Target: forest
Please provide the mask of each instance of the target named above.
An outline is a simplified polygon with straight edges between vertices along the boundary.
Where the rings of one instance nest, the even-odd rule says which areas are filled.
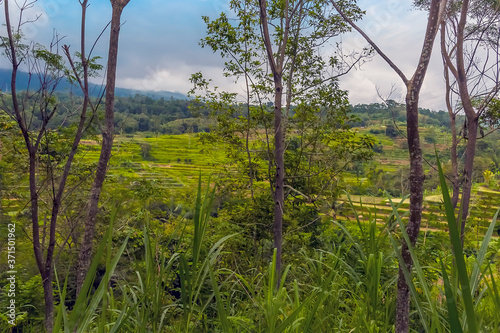
[[[438,0],[412,1],[412,10],[426,12],[421,48],[413,68],[401,67],[360,25],[370,14],[361,1],[309,0],[230,0],[218,16],[201,16],[205,31],[198,47],[211,51],[223,61],[222,75],[238,85],[238,94],[216,84],[211,72],[198,71],[191,74],[189,95],[118,88],[122,17],[136,0],[109,0],[109,23],[100,34],[109,34],[105,55],[95,55],[95,41],[87,36],[92,0],[71,3],[79,9],[79,45],[68,46],[56,32],[47,46],[26,37],[25,31],[39,19],[26,16],[37,2],[1,1],[5,24],[0,36],[1,56],[9,67],[0,73],[7,86],[0,93],[0,332],[270,332],[413,332],[499,332],[500,328],[500,88],[500,3],[495,0]],[[402,99],[376,91],[379,98],[369,103],[354,103],[341,80],[376,58],[382,59],[406,87]],[[445,110],[425,109],[423,91],[433,52],[440,56]],[[355,33],[367,46],[352,51],[338,41]]]

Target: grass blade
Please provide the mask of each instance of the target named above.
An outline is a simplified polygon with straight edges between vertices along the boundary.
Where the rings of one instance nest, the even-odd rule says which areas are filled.
[[[440,261],[441,265],[443,280],[445,289],[446,301],[447,306],[448,310],[449,321],[451,332],[458,333],[464,333],[463,332],[459,318],[456,301],[452,286],[450,283],[446,269],[442,261]]]
[[[450,237],[451,242],[459,279],[462,291],[462,296],[467,317],[468,332],[473,333],[478,333],[478,328],[473,303],[470,283],[464,258],[459,229],[456,221],[454,209],[450,198],[448,189],[444,175],[441,166],[437,152],[436,151],[436,156],[440,182],[441,186],[446,213]]]
[[[211,267],[210,265],[209,270],[210,276],[212,284],[212,287],[215,294],[216,303],[221,324],[223,331],[223,332],[228,333],[233,332],[232,327],[228,320],[228,316],[221,296],[220,293],[219,287],[214,274],[212,265]]]
[[[470,281],[472,282],[471,291],[474,295],[480,283],[479,274],[480,276],[481,267],[483,263],[488,250],[488,248],[492,235],[494,231],[497,219],[500,212],[500,209],[498,209],[492,220],[488,229],[485,235],[480,249],[476,258],[476,264],[472,272]]]

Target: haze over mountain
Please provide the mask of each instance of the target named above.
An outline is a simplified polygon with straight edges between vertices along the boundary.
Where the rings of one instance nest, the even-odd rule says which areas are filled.
[[[187,99],[188,97],[184,94],[176,92],[164,91],[154,91],[131,89],[116,87],[115,91],[115,95],[119,97],[126,97],[138,94],[150,97],[156,99],[162,98],[167,99],[173,98],[176,99]],[[17,79],[17,89],[22,90],[26,90],[29,84],[30,89],[38,89],[40,86],[39,78],[35,75],[31,75],[31,80],[29,73],[19,71]],[[8,69],[0,69],[0,91],[9,92],[10,88],[11,75],[12,71]],[[82,95],[80,89],[71,84],[67,79],[63,79],[56,87],[56,91],[61,92],[70,92],[70,91],[76,95]],[[102,92],[103,86],[94,83],[90,83],[90,94],[94,97],[99,96]]]

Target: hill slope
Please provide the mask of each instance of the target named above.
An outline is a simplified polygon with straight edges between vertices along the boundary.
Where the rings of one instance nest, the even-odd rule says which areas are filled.
[[[119,97],[125,97],[134,96],[137,94],[144,95],[156,99],[162,98],[167,99],[173,98],[176,99],[187,99],[187,96],[181,93],[165,91],[147,91],[123,88],[117,87],[115,90],[115,95]],[[31,81],[30,78],[30,74],[25,72],[18,72],[17,85],[17,89],[22,90],[27,90],[28,85],[33,89],[39,89],[40,84],[36,75],[31,75]],[[10,92],[10,87],[11,75],[12,71],[9,69],[0,69],[0,91]],[[61,92],[68,92],[70,91],[77,95],[82,95],[79,89],[76,89],[68,80],[64,80],[56,87],[56,91]],[[90,86],[90,90],[91,96],[95,97],[102,93],[102,89],[100,85],[91,83]]]

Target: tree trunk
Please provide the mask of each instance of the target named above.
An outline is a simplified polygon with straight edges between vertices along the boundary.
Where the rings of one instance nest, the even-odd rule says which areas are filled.
[[[281,105],[282,101],[282,79],[280,75],[274,75],[275,89],[274,121],[275,135],[275,157],[276,165],[274,199],[274,222],[273,226],[274,238],[274,247],[276,250],[276,270],[279,282],[281,270],[282,244],[282,231],[284,202],[284,143],[282,123],[282,109]]]
[[[52,275],[52,269],[42,274],[42,284],[44,293],[45,311],[45,328],[47,333],[52,333],[54,324],[54,300],[53,296]]]
[[[45,315],[44,320],[45,329],[47,333],[52,333],[54,322],[54,305],[52,279],[52,271],[53,273],[52,261],[50,261],[50,265],[48,265],[49,261],[43,262],[43,252],[40,240],[40,231],[38,217],[38,192],[36,172],[36,151],[32,146],[29,155],[30,165],[29,169],[30,177],[30,193],[31,215],[33,234],[33,245],[35,258],[40,275],[42,278],[42,284],[44,295],[44,311]],[[48,251],[52,246],[52,251],[55,244],[49,244]]]
[[[51,265],[47,270],[43,262],[43,252],[40,240],[40,232],[38,216],[38,197],[37,174],[37,156],[38,142],[33,143],[32,139],[29,134],[29,129],[24,120],[21,114],[21,107],[18,100],[16,83],[17,81],[17,74],[20,63],[17,57],[17,49],[14,40],[10,18],[9,1],[4,0],[4,8],[7,34],[8,34],[8,47],[10,54],[12,67],[11,82],[11,98],[16,120],[23,136],[28,153],[29,161],[29,182],[31,219],[33,239],[33,245],[35,260],[39,271],[43,281],[44,296],[45,314],[44,324],[47,332],[52,333],[53,327],[53,314],[54,308],[52,282],[52,269]]]
[[[454,209],[456,209],[458,202],[459,198],[460,186],[460,181],[458,171],[458,150],[457,152],[458,142],[456,124],[456,118],[454,114],[450,118],[450,124],[452,135],[452,144],[450,148],[451,161],[452,167],[452,204]]]
[[[427,27],[419,62],[412,79],[406,82],[407,89],[406,102],[407,124],[407,134],[408,146],[410,157],[410,214],[408,223],[406,229],[411,245],[415,247],[419,233],[422,215],[423,187],[424,177],[422,164],[423,158],[420,144],[418,114],[418,107],[419,95],[428,66],[432,51],[434,42],[446,3],[446,0],[433,0],[430,7]],[[409,317],[410,295],[408,283],[403,273],[403,267],[401,262],[399,268],[397,300],[396,308],[395,333],[405,333],[409,331]],[[406,268],[410,273],[413,263],[412,259],[408,249],[408,245],[403,239],[401,253]]]
[[[463,173],[463,180],[462,195],[459,214],[460,218],[461,234],[461,240],[463,245],[465,233],[465,226],[469,211],[472,187],[472,181],[473,169],[475,154],[477,140],[478,122],[477,117],[471,118],[468,117],[467,143],[466,147],[465,156],[464,168]]]
[[[407,123],[407,137],[410,156],[410,213],[409,220],[406,230],[412,245],[416,244],[420,228],[422,212],[423,190],[423,182],[424,178],[422,164],[422,153],[420,145],[418,122],[418,103],[419,95],[428,66],[438,28],[442,19],[447,0],[432,0],[430,4],[428,21],[422,49],[417,67],[412,78],[408,80],[402,71],[396,65],[366,34],[343,13],[336,1],[330,0],[332,4],[339,13],[354,29],[358,31],[375,50],[401,78],[405,84],[407,89],[406,101]],[[408,244],[403,239],[402,246],[402,257],[405,265],[399,264],[398,288],[396,310],[395,333],[405,333],[409,331],[409,307],[410,297],[409,288],[403,272],[403,267],[407,268],[410,272],[413,264],[408,248]]]
[[[110,32],[110,40],[108,58],[107,75],[105,109],[105,126],[102,133],[102,146],[95,177],[91,189],[88,206],[88,212],[85,224],[84,234],[80,249],[78,260],[77,279],[77,293],[79,293],[91,261],[92,248],[100,195],[107,171],[108,164],[111,154],[114,132],[114,97],[117,61],[119,34],[121,25],[120,20],[123,8],[128,4],[129,0],[112,0],[112,16]]]
[[[471,195],[472,183],[472,174],[474,162],[477,137],[479,115],[474,109],[469,91],[468,82],[468,77],[465,64],[466,52],[464,45],[468,10],[469,6],[469,0],[464,0],[462,4],[459,23],[456,31],[456,66],[455,77],[458,83],[459,93],[465,115],[467,119],[467,132],[466,130],[467,141],[462,189],[462,197],[460,207],[459,219],[461,226],[461,241],[463,245],[464,239],[465,225],[468,214]]]
[[[424,177],[422,163],[422,151],[420,146],[420,142],[418,126],[418,99],[412,92],[411,87],[406,97],[407,127],[407,137],[410,156],[410,212],[409,221],[406,227],[406,231],[409,237],[412,246],[415,246],[420,229],[422,213],[423,191],[423,183]],[[409,320],[410,290],[404,274],[403,266],[400,263],[397,287],[397,300],[395,330],[397,332],[409,332]],[[413,262],[407,244],[403,239],[401,253],[407,270],[411,272]]]
[[[452,174],[451,178],[452,184],[452,204],[454,209],[456,209],[458,203],[460,190],[460,180],[458,170],[458,154],[457,149],[458,145],[458,141],[456,125],[456,115],[453,109],[452,104],[451,90],[450,75],[449,76],[451,61],[447,51],[446,40],[446,23],[444,19],[441,24],[441,34],[440,39],[441,51],[443,62],[446,94],[445,98],[446,102],[447,110],[450,120],[450,126],[452,137],[452,141],[450,149],[450,155],[452,167]]]
[[[283,84],[282,74],[285,55],[285,49],[287,44],[289,29],[289,18],[286,13],[285,21],[285,27],[283,27],[283,38],[278,47],[277,58],[276,60],[271,41],[267,18],[266,0],[259,0],[259,6],[262,31],[262,35],[269,65],[273,74],[274,88],[274,118],[275,164],[276,168],[275,173],[275,180],[273,196],[274,202],[274,219],[273,223],[274,243],[274,247],[276,250],[276,269],[277,283],[279,284],[281,271],[282,243],[282,231],[284,204],[284,151],[285,147],[284,142],[284,136],[282,108]],[[288,13],[288,1],[286,0],[284,12]]]

